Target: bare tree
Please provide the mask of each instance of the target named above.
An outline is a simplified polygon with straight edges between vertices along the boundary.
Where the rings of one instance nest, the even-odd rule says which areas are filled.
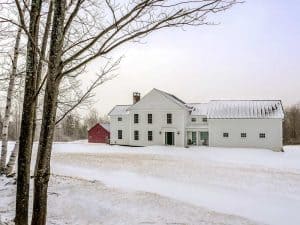
[[[63,93],[65,88],[60,87],[59,91],[60,91],[58,102],[58,106],[57,109],[62,112],[58,115],[56,120],[56,124],[60,123],[64,118],[76,108],[80,105],[87,104],[89,104],[93,96],[94,96],[93,91],[98,87],[104,83],[112,79],[117,75],[113,73],[118,69],[118,68],[121,58],[120,58],[116,61],[111,63],[110,61],[101,69],[100,73],[96,74],[96,77],[91,83],[86,90],[82,92],[79,87],[74,86],[74,78],[72,78],[71,90],[75,92],[71,92],[70,93],[70,88],[65,89],[69,92],[69,94],[71,93],[71,96],[67,94]],[[67,99],[65,99],[66,97],[67,95]],[[79,85],[81,84],[80,82]]]
[[[51,39],[49,47],[49,56],[43,55],[43,48],[39,46],[39,36],[41,25],[41,11],[48,2],[40,0],[32,0],[30,4],[19,0],[14,0],[19,13],[20,24],[16,23],[12,18],[0,17],[2,21],[11,23],[22,28],[28,39],[27,48],[25,85],[23,109],[20,136],[20,148],[18,162],[17,194],[16,205],[16,225],[28,225],[28,206],[31,152],[35,126],[37,98],[46,83],[43,105],[42,123],[39,141],[34,188],[34,200],[32,224],[45,224],[47,212],[47,191],[50,172],[50,162],[54,128],[60,118],[56,119],[60,85],[66,77],[76,77],[84,71],[88,63],[99,58],[102,62],[110,60],[111,52],[130,41],[135,42],[139,41],[147,35],[164,28],[205,25],[212,24],[206,19],[211,14],[226,10],[235,4],[237,0],[199,0],[193,1],[171,0],[139,0],[117,1],[107,0],[103,1],[93,0],[53,0],[53,15],[51,26]],[[47,71],[44,77],[40,77],[38,65],[42,62],[47,62]],[[21,9],[24,4],[30,17],[29,24],[26,23],[26,16]],[[71,106],[71,110],[78,106],[77,102],[81,103],[81,98]],[[49,10],[42,14],[49,16],[52,11],[48,6]],[[90,93],[89,88],[86,93]],[[85,99],[85,94],[81,97]]]
[[[132,1],[125,7],[120,4],[113,5],[111,1],[107,0],[104,5],[95,1],[82,0],[72,1],[68,2],[64,0],[56,0],[54,3],[54,17],[52,26],[52,30],[46,90],[45,92],[42,125],[38,149],[40,156],[37,162],[37,173],[35,178],[34,199],[32,225],[41,225],[46,223],[47,206],[47,190],[50,173],[50,162],[53,137],[53,133],[55,126],[55,121],[59,88],[60,83],[63,77],[79,70],[91,61],[99,57],[105,57],[116,48],[129,41],[141,38],[152,32],[163,28],[172,27],[177,27],[185,25],[201,25],[208,24],[206,17],[209,13],[213,13],[225,10],[233,5],[236,1],[209,1],[205,0],[195,1],[166,1],[154,0]],[[97,24],[97,21],[89,21],[90,15],[97,17],[93,12],[97,12],[104,7],[107,7],[104,12],[110,11],[112,20],[107,24]],[[87,29],[88,33],[83,32],[84,36],[79,36],[76,40],[77,32],[74,38],[74,29],[78,30],[78,26],[74,26],[79,20],[83,31]],[[72,9],[69,14],[65,10],[69,8]],[[97,28],[90,29],[90,23]],[[65,52],[69,52],[66,58]]]
[[[287,108],[285,111],[285,117],[283,125],[283,131],[284,143],[287,144],[300,144],[300,104],[297,105],[297,104]]]
[[[24,15],[21,10],[21,7],[18,0],[16,0],[16,5],[19,11],[19,15],[22,27],[22,28],[28,36],[26,64],[25,86],[24,91],[24,96],[22,117],[20,135],[20,144],[18,158],[17,182],[16,205],[16,214],[15,221],[16,225],[24,225],[28,224],[28,211],[29,193],[30,171],[30,166],[32,150],[32,146],[33,126],[35,114],[35,96],[37,79],[36,74],[37,70],[36,66],[38,63],[38,47],[39,23],[42,1],[40,0],[31,0],[30,19],[28,30],[25,22]]]
[[[107,118],[103,117],[100,116],[99,112],[95,109],[91,109],[88,113],[86,117],[84,119],[84,123],[88,129],[92,128],[95,124],[103,122],[108,122]]]
[[[20,83],[19,83],[15,92],[15,104],[14,109],[15,113],[15,120],[14,118],[15,123],[16,141],[15,145],[10,155],[8,162],[6,166],[6,176],[11,177],[15,175],[15,168],[17,156],[19,149],[19,141],[20,127],[21,115],[22,107],[23,99],[22,101],[24,83],[24,79],[20,79]]]
[[[59,86],[62,77],[57,77],[57,74],[61,73],[62,68],[61,64],[61,60],[64,37],[63,33],[66,3],[64,0],[61,1],[57,0],[54,3],[54,15],[53,19],[50,46],[49,60],[48,67],[47,80],[43,108],[43,117],[41,130],[38,150],[39,158],[37,159],[36,174],[34,182],[34,197],[33,206],[32,225],[46,224],[47,206],[47,193],[50,170],[50,163],[52,144],[55,126],[56,111],[59,88]],[[48,141],[49,138],[51,142]]]
[[[12,97],[15,85],[15,80],[17,73],[17,69],[19,54],[20,42],[21,38],[22,28],[20,27],[19,26],[16,36],[14,48],[14,51],[11,64],[12,70],[9,77],[9,83],[7,93],[5,112],[3,121],[2,132],[2,146],[1,151],[0,170],[0,174],[4,173],[5,171],[6,165],[7,153],[8,133],[9,121],[11,114]],[[22,12],[24,13],[26,8],[24,7],[23,6]]]
[[[3,119],[0,111],[0,130],[2,130],[3,124]],[[0,133],[0,138],[2,141],[2,137]]]

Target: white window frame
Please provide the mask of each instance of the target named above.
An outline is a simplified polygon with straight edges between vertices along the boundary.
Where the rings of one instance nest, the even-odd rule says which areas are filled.
[[[261,139],[265,139],[266,137],[266,133],[259,133],[259,138]]]
[[[172,113],[167,113],[167,124],[172,124],[173,120],[173,118]],[[171,117],[168,117],[169,116]]]
[[[153,141],[153,131],[149,131],[147,132],[147,139],[148,139],[148,141]],[[149,137],[152,137],[149,139]],[[150,140],[151,139],[151,140]]]
[[[139,114],[135,113],[134,114],[134,124],[138,124],[139,122]]]
[[[223,132],[223,138],[229,138],[229,133],[227,132]]]
[[[242,132],[240,135],[241,138],[247,138],[247,133],[246,132]]]
[[[139,140],[139,131],[138,130],[134,130],[134,140],[137,141]]]
[[[152,124],[153,122],[153,114],[152,113],[148,113],[147,116],[147,122],[148,124]],[[149,121],[150,119],[150,123]]]
[[[118,140],[122,140],[123,138],[123,131],[121,130],[116,131],[118,132]]]

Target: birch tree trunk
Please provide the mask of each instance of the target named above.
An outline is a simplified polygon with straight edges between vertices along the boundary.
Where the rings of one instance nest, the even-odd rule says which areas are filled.
[[[52,17],[53,5],[52,0],[49,4],[49,8],[47,17],[46,24],[43,37],[41,49],[40,58],[37,68],[37,73],[36,78],[37,76],[36,86],[36,90],[38,90],[41,83],[43,64],[43,59],[45,56],[47,47],[50,28]],[[5,169],[6,176],[10,176],[15,173],[14,172],[15,165],[19,148],[19,142],[17,141],[13,150],[10,155],[9,160],[6,166],[6,171]],[[33,142],[35,137],[36,123],[36,116],[38,101],[38,97],[36,97],[35,107],[36,107],[33,120],[33,129],[32,136]],[[19,138],[19,129],[17,129],[18,136]]]
[[[11,177],[15,175],[16,173],[16,162],[19,149],[19,140],[18,138],[13,149],[13,150],[10,155],[8,162],[6,166],[6,170],[5,172],[7,177]],[[21,115],[22,101],[20,93],[18,95],[17,93],[16,106],[16,130],[17,136],[19,139],[20,134],[20,127]],[[22,87],[22,81],[24,80],[21,80],[21,84],[20,84]]]
[[[62,62],[61,60],[64,37],[63,35],[65,14],[65,7],[66,3],[65,0],[54,0],[54,12],[51,37],[50,46],[50,50],[48,68],[48,74],[44,100],[42,123],[41,131],[39,141],[37,165],[36,166],[36,175],[34,181],[34,190],[33,213],[31,225],[46,225],[47,207],[47,192],[50,173],[50,162],[55,123],[58,96],[59,90],[59,85],[61,80],[58,76],[62,70]]]
[[[2,144],[1,151],[0,170],[0,174],[1,174],[5,173],[7,154],[8,135],[9,121],[11,113],[12,95],[14,90],[16,73],[17,73],[17,66],[19,53],[19,49],[22,30],[22,28],[19,28],[17,32],[15,44],[14,49],[14,53],[12,63],[12,71],[10,75],[6,101],[6,105],[3,123],[2,132]]]
[[[8,162],[6,167],[6,171],[5,172],[7,177],[12,176],[16,173],[12,172],[14,171],[15,164],[19,148],[19,141],[17,141],[11,154]]]
[[[19,142],[20,142],[18,158],[17,183],[16,204],[16,210],[15,225],[27,225],[28,223],[29,194],[30,176],[30,168],[32,149],[32,143],[33,121],[35,109],[35,101],[34,101],[36,90],[36,67],[38,63],[37,46],[38,40],[39,26],[39,22],[40,14],[41,10],[42,0],[32,0],[31,5],[30,13],[29,34],[27,46],[26,70],[25,83],[23,107],[20,136]]]

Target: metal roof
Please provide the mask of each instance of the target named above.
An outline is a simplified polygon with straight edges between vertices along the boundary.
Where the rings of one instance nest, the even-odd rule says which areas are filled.
[[[180,99],[173,95],[163,91],[157,89],[153,89],[159,92],[166,97],[177,103],[179,105],[191,111],[191,115],[202,115],[212,119],[220,119],[251,118],[277,118],[284,119],[284,113],[282,104],[281,100],[213,100],[208,103],[186,103]],[[110,111],[109,115],[123,115],[128,114],[131,105],[117,105]]]
[[[284,119],[284,114],[282,104],[280,100],[214,100],[210,101],[207,114],[208,118],[213,118],[218,119],[225,118],[229,119],[238,118],[277,118]]]
[[[108,115],[112,116],[117,115],[123,115],[128,113],[127,110],[131,105],[116,105],[109,113]]]

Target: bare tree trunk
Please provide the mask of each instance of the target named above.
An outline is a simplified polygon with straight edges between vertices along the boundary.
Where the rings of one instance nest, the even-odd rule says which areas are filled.
[[[0,174],[6,173],[5,172],[6,163],[7,155],[8,133],[9,123],[9,119],[11,114],[11,110],[12,96],[15,84],[15,79],[17,71],[17,67],[19,51],[20,40],[21,38],[22,28],[18,28],[14,49],[14,54],[12,62],[12,71],[10,75],[9,82],[9,84],[7,94],[6,105],[4,118],[3,122],[2,133],[2,144],[1,153],[0,170]]]
[[[26,68],[25,87],[22,118],[19,143],[20,142],[18,161],[17,182],[16,205],[16,210],[15,225],[28,225],[28,218],[30,174],[30,166],[32,150],[32,142],[33,122],[35,107],[35,103],[34,99],[36,91],[36,66],[38,62],[37,51],[36,47],[38,42],[39,22],[42,0],[32,0],[31,5],[30,13],[29,34],[27,48]]]
[[[20,128],[21,112],[22,102],[21,95],[16,95],[19,97],[17,97],[16,116],[16,128],[17,138],[18,138],[16,142],[13,150],[10,155],[8,163],[6,166],[6,170],[5,172],[7,177],[14,176],[16,173],[16,163],[17,157],[19,150],[19,144]],[[23,85],[21,84],[20,84],[21,86]]]
[[[55,80],[47,82],[46,95],[45,94],[44,108],[43,119],[38,151],[39,153],[39,160],[37,161],[36,172],[34,183],[34,201],[33,208],[32,225],[42,225],[46,224],[47,208],[47,193],[48,185],[50,174],[50,162],[52,146],[53,136],[55,124],[56,109],[58,93],[58,87]]]
[[[47,47],[51,24],[52,20],[53,8],[53,3],[52,0],[49,4],[48,15],[47,14],[46,24],[43,37],[41,49],[41,58],[44,58],[46,54]],[[37,75],[36,90],[38,90],[41,84],[42,73],[43,69],[43,60],[40,59],[38,64],[37,71]],[[38,96],[36,96],[36,108],[34,116],[33,135],[32,134],[33,141],[35,137],[36,125],[36,119],[38,100]],[[34,175],[36,175],[37,166],[37,162],[35,165],[35,168]],[[36,161],[38,161],[39,157],[40,157],[38,152]]]
[[[37,91],[40,85],[41,85],[41,81],[43,65],[43,58],[45,57],[46,53],[47,46],[50,29],[50,28],[52,17],[53,6],[52,1],[49,4],[49,8],[46,23],[41,49],[40,58],[37,68],[37,73],[36,77],[37,77],[36,85],[36,89]],[[8,163],[6,166],[6,171],[5,169],[6,176],[12,176],[14,170],[15,164],[16,161],[19,148],[19,142],[17,141],[13,150],[10,155]],[[35,135],[36,125],[36,115],[37,109],[38,99],[36,96],[36,109],[34,114],[32,138],[34,142]],[[19,129],[17,126],[17,132],[19,138]],[[18,125],[18,123],[15,124]]]
[[[16,173],[12,172],[14,171],[14,168],[17,156],[19,149],[19,141],[17,141],[11,154],[8,162],[6,168],[6,175],[7,177],[12,176]]]
[[[57,74],[61,74],[62,66],[62,62],[61,60],[63,43],[64,39],[63,35],[65,12],[65,7],[66,3],[65,0],[54,0],[54,13],[51,37],[50,48],[47,83],[46,87],[44,100],[42,124],[39,142],[38,152],[39,158],[37,159],[36,174],[34,182],[34,197],[33,208],[32,225],[46,225],[47,207],[47,192],[50,173],[50,162],[56,115],[57,103],[60,79]]]

